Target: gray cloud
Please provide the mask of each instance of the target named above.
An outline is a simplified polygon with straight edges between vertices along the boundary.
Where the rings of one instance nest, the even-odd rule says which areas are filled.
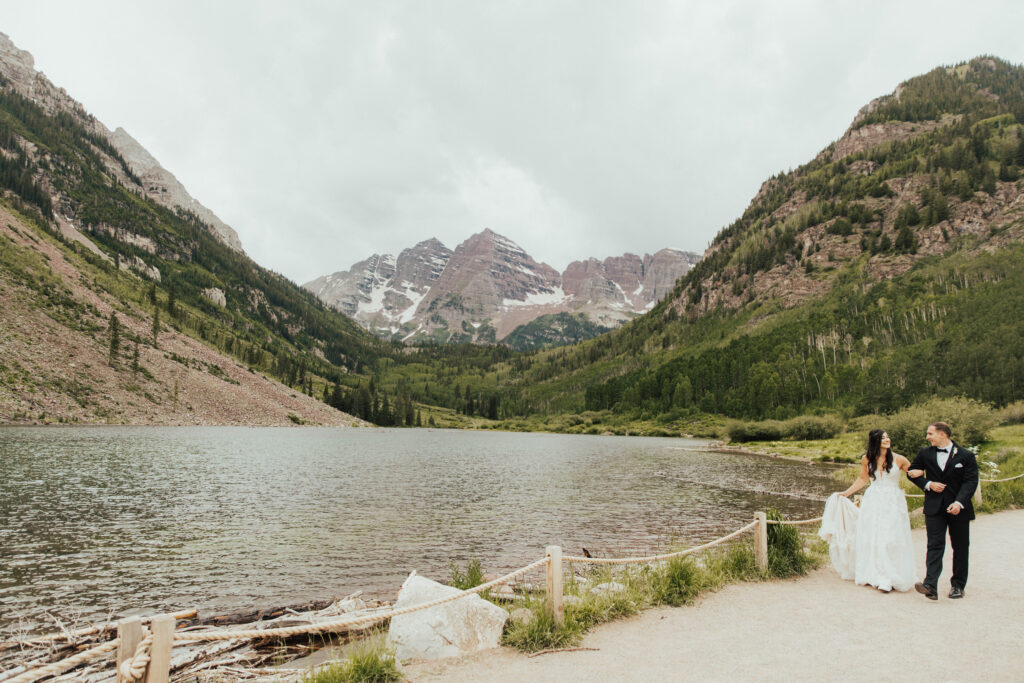
[[[563,2],[204,3],[189,1],[160,6],[130,2],[79,3],[38,0],[5,7],[0,29],[34,55],[40,68],[110,127],[124,126],[205,204],[236,229],[255,260],[300,282],[346,267],[373,252],[394,251],[435,235],[451,247],[487,226],[514,239],[535,257],[561,269],[571,259],[674,247],[701,251],[719,229],[739,215],[766,177],[806,161],[843,132],[859,107],[912,76],[985,53],[1024,62],[1024,47],[1016,33],[1024,18],[1019,2],[884,2],[671,2],[619,3]]]

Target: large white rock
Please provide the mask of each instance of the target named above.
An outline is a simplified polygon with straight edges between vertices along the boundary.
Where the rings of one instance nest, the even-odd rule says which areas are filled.
[[[508,612],[474,594],[445,604],[392,618],[389,630],[389,639],[395,648],[396,656],[399,660],[418,659],[440,659],[498,647]],[[429,602],[462,592],[457,589],[422,577],[413,572],[403,584],[394,607],[399,609]]]

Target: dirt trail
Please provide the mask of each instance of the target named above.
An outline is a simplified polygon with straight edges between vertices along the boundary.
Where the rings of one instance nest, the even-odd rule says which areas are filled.
[[[506,648],[444,662],[409,664],[402,668],[412,681],[672,681],[676,680],[755,681],[825,680],[838,681],[1024,681],[1024,541],[1024,509],[982,516],[972,524],[971,569],[965,600],[947,600],[950,559],[948,548],[937,603],[914,592],[883,594],[871,588],[840,580],[829,565],[802,579],[730,586],[690,607],[652,609],[630,619],[604,625],[589,633],[581,645],[599,650],[557,653],[530,658]],[[925,530],[913,532],[920,576],[924,570]]]

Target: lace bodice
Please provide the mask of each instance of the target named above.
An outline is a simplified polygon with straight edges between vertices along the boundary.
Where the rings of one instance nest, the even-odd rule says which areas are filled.
[[[900,479],[903,473],[894,461],[891,468],[887,473],[884,469],[880,469],[875,472],[875,478],[870,481],[871,488],[878,485],[885,486],[894,486],[899,488]]]

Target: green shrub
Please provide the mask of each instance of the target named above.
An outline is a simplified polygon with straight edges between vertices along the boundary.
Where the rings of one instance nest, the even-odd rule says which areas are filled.
[[[749,543],[733,543],[726,546],[723,550],[710,552],[705,555],[704,565],[706,574],[711,578],[705,580],[706,587],[713,590],[717,590],[727,583],[734,581],[748,581],[759,577],[753,545]]]
[[[450,585],[461,590],[468,590],[484,583],[483,579],[484,573],[480,559],[472,559],[467,562],[465,570],[463,570],[453,561],[449,564],[450,574],[449,581]]]
[[[382,683],[401,680],[402,676],[397,664],[394,653],[381,636],[380,637],[358,643],[352,647],[348,656],[344,660],[319,667],[301,679],[303,683]]]
[[[781,578],[804,574],[816,564],[815,560],[805,552],[798,528],[791,525],[773,524],[768,526],[767,532],[768,542],[768,571],[771,576]],[[770,520],[782,521],[783,517],[776,509],[768,510],[767,517]]]
[[[834,416],[800,416],[787,421],[783,425],[783,433],[785,437],[797,440],[820,440],[833,438],[841,432],[844,426],[842,420]]]
[[[783,439],[804,440],[817,440],[833,438],[841,432],[844,425],[840,418],[833,416],[799,416],[785,421],[771,420],[752,422],[733,421],[727,424],[727,431],[730,441],[739,443],[754,441],[775,441]]]
[[[652,599],[655,604],[667,604],[676,607],[692,603],[704,586],[704,573],[691,557],[677,557],[671,559],[658,569],[652,577]]]
[[[991,431],[997,422],[997,415],[991,407],[976,400],[964,397],[935,398],[915,404],[897,413],[886,418],[886,423],[878,426],[886,428],[892,441],[893,450],[912,458],[919,449],[928,445],[925,439],[925,433],[929,424],[936,421],[943,421],[950,424],[953,432],[953,440],[965,446],[981,444],[988,439]]]
[[[525,623],[518,623],[508,620],[501,640],[504,645],[528,652],[574,646],[579,643],[588,626],[579,619],[579,610],[571,605],[566,605],[564,623],[560,626],[556,626],[553,618],[547,610],[544,599],[535,599],[525,605],[533,614],[533,619]]]
[[[1024,477],[1010,481],[995,483],[981,483],[982,491],[982,511],[991,512],[1008,509],[1015,509],[1024,508]],[[1003,448],[991,456],[983,456],[982,460],[983,470],[989,470],[983,475],[983,479],[1005,479],[1024,472],[1024,449],[1018,448]],[[990,460],[995,464],[996,468],[984,468],[984,460]]]
[[[759,422],[730,422],[727,426],[727,432],[730,441],[740,443],[754,441],[773,441],[781,439],[783,434],[783,426],[781,422],[770,420]]]
[[[1008,405],[999,411],[999,420],[1000,424],[1020,424],[1024,423],[1024,401],[1018,401]]]

